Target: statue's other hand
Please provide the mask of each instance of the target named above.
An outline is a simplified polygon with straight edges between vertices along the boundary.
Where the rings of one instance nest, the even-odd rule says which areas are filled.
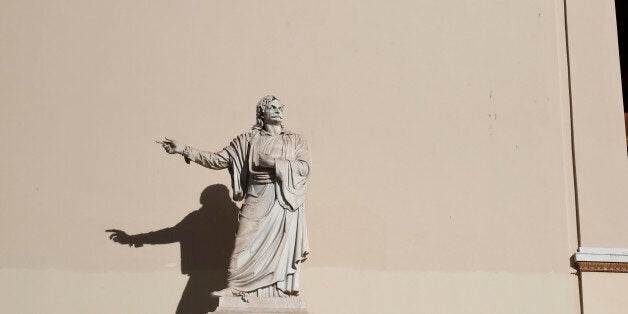
[[[161,144],[167,153],[172,154],[179,153],[180,155],[183,151],[185,147],[181,143],[176,140],[165,137],[163,141],[156,141],[156,143]]]
[[[126,244],[130,246],[140,247],[143,245],[140,243],[134,243],[132,236],[128,235],[128,234],[121,230],[115,229],[109,229],[105,231],[108,232],[112,232],[109,236],[109,238],[113,241],[117,243],[124,244]]]
[[[274,168],[275,166],[275,158],[274,158],[269,155],[265,154],[261,154],[259,157],[257,164],[258,167],[265,168]]]

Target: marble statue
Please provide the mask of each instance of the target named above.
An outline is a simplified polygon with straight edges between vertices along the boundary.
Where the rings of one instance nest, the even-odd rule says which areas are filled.
[[[284,105],[275,96],[264,96],[257,105],[257,122],[251,129],[235,137],[228,146],[216,152],[201,150],[169,138],[158,142],[170,154],[182,154],[187,164],[191,161],[211,169],[227,169],[230,173],[234,201],[243,201],[239,214],[239,225],[229,268],[229,288],[219,292],[219,296],[239,296],[245,299],[249,297],[289,297],[299,294],[299,265],[306,260],[309,251],[305,215],[305,192],[310,170],[309,150],[306,143],[301,136],[284,128],[283,123],[283,115]]]

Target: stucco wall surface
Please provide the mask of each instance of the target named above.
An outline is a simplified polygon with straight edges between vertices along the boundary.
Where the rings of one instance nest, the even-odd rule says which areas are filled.
[[[585,273],[583,276],[583,296],[584,312],[588,314],[614,314],[625,313],[628,303],[625,297],[625,292],[628,285],[628,274],[598,273]]]
[[[308,139],[313,161],[307,206],[312,254],[304,266],[303,295],[314,313],[376,313],[392,302],[401,310],[420,309],[434,313],[574,313],[578,306],[577,281],[570,275],[569,258],[577,246],[571,151],[563,1],[447,1],[427,0],[390,3],[373,1],[261,2],[227,1],[0,1],[0,144],[5,150],[0,159],[0,283],[0,311],[24,308],[24,312],[67,313],[68,307],[83,312],[168,313],[175,307],[187,278],[177,271],[179,255],[177,245],[150,246],[134,249],[113,244],[103,231],[114,227],[136,234],[174,225],[189,212],[200,208],[199,195],[208,184],[229,184],[228,173],[207,170],[164,153],[154,141],[166,135],[203,149],[218,150],[254,123],[254,105],[262,95],[273,93],[286,103],[286,126]]]

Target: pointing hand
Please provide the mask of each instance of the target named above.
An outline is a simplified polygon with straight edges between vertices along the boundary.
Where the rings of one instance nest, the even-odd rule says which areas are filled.
[[[156,143],[161,144],[167,153],[172,154],[179,153],[177,154],[182,154],[185,147],[184,145],[183,145],[179,142],[173,139],[170,139],[166,137],[163,141],[156,141]]]

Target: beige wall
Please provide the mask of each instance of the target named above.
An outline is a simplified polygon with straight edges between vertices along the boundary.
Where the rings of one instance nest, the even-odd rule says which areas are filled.
[[[229,184],[227,172],[212,172],[163,153],[152,141],[166,135],[203,148],[218,149],[254,123],[254,105],[263,94],[276,93],[287,105],[287,125],[310,140],[314,171],[309,189],[308,218],[312,255],[305,265],[303,295],[314,313],[380,313],[394,302],[395,310],[445,313],[578,313],[577,281],[570,273],[569,258],[577,246],[571,153],[568,78],[562,1],[453,1],[422,0],[391,3],[363,1],[284,2],[48,1],[0,1],[0,144],[6,149],[0,160],[0,268],[0,307],[31,313],[101,312],[172,313],[187,278],[178,274],[178,247],[173,245],[132,249],[109,243],[103,230],[114,226],[135,233],[171,226],[197,207],[200,192],[211,183]],[[579,129],[587,121],[574,121],[577,157],[580,153]],[[587,116],[575,103],[584,97],[573,92],[575,117]],[[586,174],[578,175],[578,187],[586,188]],[[606,208],[618,211],[621,203],[611,202]],[[577,167],[585,166],[587,157],[577,158]],[[584,235],[596,233],[583,222]],[[619,150],[619,144],[609,144],[609,151]],[[580,206],[586,212],[583,191]]]
[[[628,220],[628,164],[624,135],[625,122],[622,118],[622,100],[616,25],[615,20],[614,1],[609,0],[592,2],[579,0],[567,0],[567,13],[571,75],[575,163],[576,167],[581,246],[590,247],[613,247],[624,248],[628,247],[628,232],[625,225]],[[582,296],[583,314],[602,314],[624,313],[628,305],[625,296],[628,283],[626,274],[584,273],[582,277]]]
[[[600,273],[585,273],[583,276],[583,296],[584,312],[588,314],[616,314],[625,313],[628,306],[628,302],[625,296],[625,292],[628,285],[628,274]]]
[[[597,247],[628,247],[628,233],[624,223],[628,220],[628,163],[624,135],[624,119],[622,119],[622,96],[614,2],[610,0],[600,1],[593,4],[588,1],[572,0],[567,3],[569,34],[569,45],[572,82],[575,151],[581,228],[582,246]]]
[[[571,310],[573,298],[577,296],[570,283],[569,274],[530,274],[471,272],[426,272],[361,270],[346,268],[329,268],[307,267],[304,276],[303,293],[311,313],[433,313],[438,314],[461,313],[577,313]],[[0,270],[0,279],[3,283],[0,287],[4,308],[9,308],[16,313],[173,313],[187,279],[175,271],[138,272],[98,272],[94,273],[56,270],[38,271]]]

